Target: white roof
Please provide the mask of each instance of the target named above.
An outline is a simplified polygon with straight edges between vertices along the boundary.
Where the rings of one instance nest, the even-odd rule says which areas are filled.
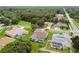
[[[53,34],[52,38],[52,42],[56,42],[61,43],[64,45],[62,46],[67,46],[67,47],[71,46],[72,41],[70,40],[70,36],[69,36],[66,34]]]
[[[55,15],[59,17],[60,16],[64,17],[63,16],[65,15],[61,14],[57,14]]]
[[[0,26],[3,26],[5,24],[0,24]]]

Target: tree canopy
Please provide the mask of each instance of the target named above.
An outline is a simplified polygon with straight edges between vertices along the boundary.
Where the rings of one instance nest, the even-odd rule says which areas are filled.
[[[25,42],[21,41],[23,42],[19,41],[14,41],[16,42],[13,42],[7,45],[3,48],[2,48],[0,52],[3,53],[30,53],[32,48],[31,49],[31,44],[29,42]]]
[[[32,24],[35,24],[39,26],[41,26],[41,23],[39,22],[44,21],[42,22],[43,25],[43,22],[50,22],[51,21],[51,22],[54,22],[54,18],[57,13],[61,13],[64,14],[64,12],[62,8],[52,8],[52,7],[44,7],[44,8],[39,7],[39,8],[34,7],[34,8],[19,8],[17,7],[17,8],[3,8],[3,9],[0,9],[0,15],[4,16],[5,18],[4,20],[2,20],[3,22],[0,23],[3,23],[4,22],[5,24],[9,25],[9,24],[12,24],[13,25],[13,24],[17,24],[19,22],[19,20],[28,21],[28,22],[31,22]],[[12,21],[11,22],[7,20],[6,22],[6,18],[7,18]],[[5,20],[5,21],[4,21]]]
[[[74,50],[77,54],[79,51],[79,37],[77,36],[76,36],[73,38],[72,39]]]

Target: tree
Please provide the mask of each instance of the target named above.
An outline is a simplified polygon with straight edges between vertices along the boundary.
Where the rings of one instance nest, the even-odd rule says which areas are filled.
[[[2,22],[6,25],[9,25],[10,24],[10,20],[7,19]]]
[[[37,23],[39,27],[43,27],[44,23],[44,20],[39,20]]]
[[[0,19],[0,23],[4,23],[5,25],[9,25],[10,23],[9,19],[1,18]]]
[[[38,25],[36,24],[32,24],[32,28],[33,32],[37,27],[38,29]]]
[[[22,42],[24,41],[20,42],[22,41],[16,41],[14,42],[13,42],[9,44],[3,48],[2,48],[0,52],[3,53],[30,53],[31,51],[31,44],[27,42]]]
[[[77,36],[73,37],[75,38],[71,38],[72,40],[74,49],[77,54],[79,51],[79,37]]]
[[[13,24],[17,24],[19,21],[20,20],[14,19],[10,22]]]
[[[39,19],[40,18],[32,18],[31,21],[32,24],[36,24]]]

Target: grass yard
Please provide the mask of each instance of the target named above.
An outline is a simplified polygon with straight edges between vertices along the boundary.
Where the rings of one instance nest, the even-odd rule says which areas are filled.
[[[70,49],[66,48],[67,49],[63,49],[62,52],[63,53],[70,53]]]
[[[30,38],[33,32],[32,33],[32,28],[24,28],[27,32],[28,30],[28,34],[27,34],[23,36],[22,35],[22,40],[26,41],[29,40],[30,40]]]
[[[31,26],[31,23],[29,22],[24,21],[20,21],[19,20],[18,25],[24,25]]]
[[[47,40],[45,40],[41,42],[31,42],[32,46],[32,52],[40,52],[39,49],[45,47],[45,46],[47,42]]]
[[[54,29],[53,34],[63,34],[65,32],[63,31],[55,31]]]
[[[39,52],[39,48],[41,48],[45,46],[47,41],[48,40],[45,40],[41,42],[37,42],[31,41],[31,38],[30,38],[33,33],[33,32],[30,31],[29,34],[24,35],[22,38],[23,41],[27,41],[31,42],[32,46],[32,51],[30,52],[35,53]]]
[[[47,39],[49,40],[53,39],[52,38],[53,33],[51,32],[49,32],[48,35]]]
[[[39,42],[32,42],[33,48],[32,47],[32,52],[40,52],[41,53],[39,50],[40,48],[44,48],[46,45],[48,40],[51,40],[52,36],[52,32],[49,32],[48,35],[47,39],[43,40],[45,41]],[[36,47],[37,45],[37,49]]]
[[[50,42],[50,40],[47,44],[47,47],[46,45],[45,49],[58,52],[62,52],[58,49],[52,48]]]
[[[1,38],[5,36],[5,33],[6,29],[1,29],[0,32],[0,38]]]
[[[44,43],[35,42],[31,42],[32,46],[32,51],[30,52],[35,53],[35,52],[38,53],[39,52],[39,48],[41,48],[43,44]]]
[[[62,49],[58,49],[51,47],[50,41],[49,43],[48,41],[46,48],[47,49],[53,51],[64,53],[70,53],[70,49],[68,48],[61,50]]]

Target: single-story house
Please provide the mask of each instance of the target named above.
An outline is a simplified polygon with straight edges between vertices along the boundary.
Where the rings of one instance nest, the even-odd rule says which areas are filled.
[[[0,48],[2,48],[8,44],[15,41],[15,39],[8,37],[4,37],[0,39]]]
[[[67,24],[59,22],[55,24],[54,27],[60,28],[63,27],[67,27]]]
[[[0,18],[6,18],[4,16],[0,16]]]
[[[70,48],[72,45],[72,40],[70,39],[71,37],[69,35],[65,34],[53,34],[52,38],[51,47],[60,49],[63,48]]]
[[[56,14],[56,18],[59,20],[63,20],[64,19],[64,15],[62,14]]]
[[[45,31],[45,29],[38,28],[40,29],[36,29],[31,37],[33,39],[31,40],[38,41],[42,41],[46,38],[47,38],[48,33]]]
[[[22,35],[27,34],[28,34],[28,31],[27,31],[22,28],[13,28],[13,29],[7,32],[6,31],[6,35],[12,38],[20,38]]]
[[[56,27],[60,28],[62,25],[62,23],[60,22],[57,23],[53,26]]]
[[[0,29],[3,29],[1,28],[5,25],[4,24],[0,24]]]
[[[4,26],[4,24],[0,24],[0,27]]]
[[[47,25],[47,28],[45,29],[50,29],[53,24],[52,22],[46,22],[43,24]]]

